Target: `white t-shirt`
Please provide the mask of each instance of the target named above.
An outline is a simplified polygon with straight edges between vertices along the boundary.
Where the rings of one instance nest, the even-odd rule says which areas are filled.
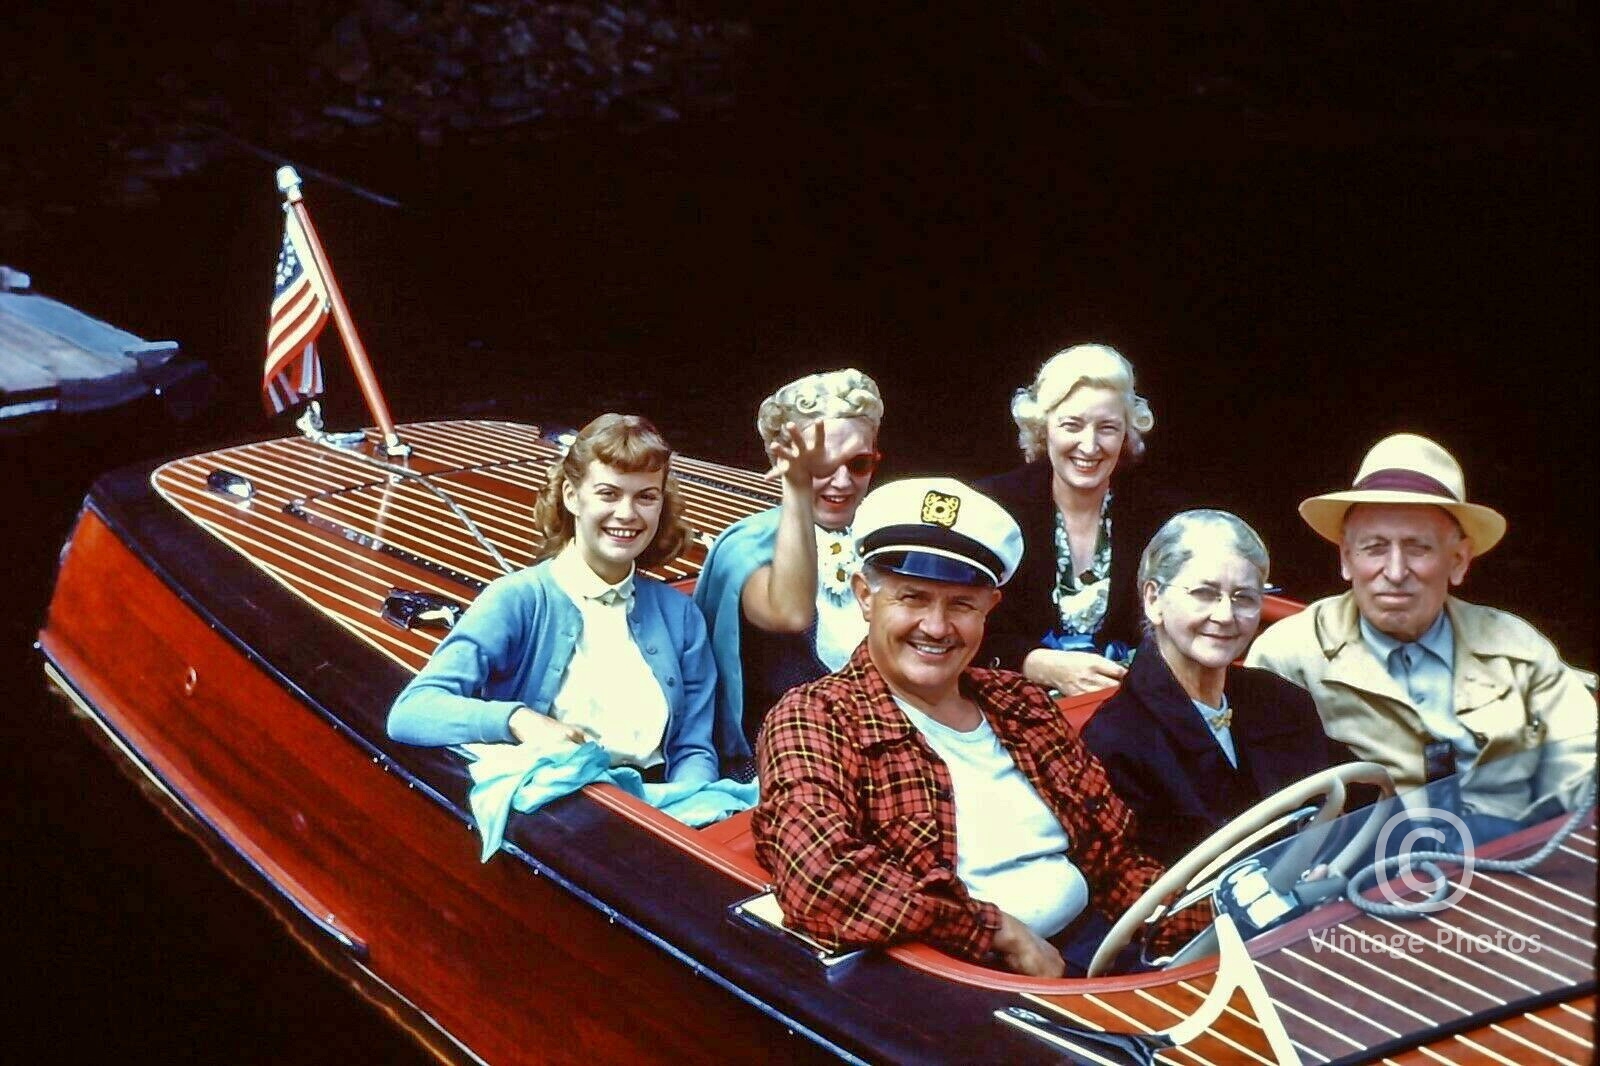
[[[895,701],[950,771],[957,826],[957,873],[973,897],[993,904],[1022,922],[1041,937],[1053,936],[1078,916],[1089,902],[1086,878],[1067,855],[1071,844],[1063,827],[1019,769],[984,718],[971,732],[960,732],[942,724],[896,697]]]

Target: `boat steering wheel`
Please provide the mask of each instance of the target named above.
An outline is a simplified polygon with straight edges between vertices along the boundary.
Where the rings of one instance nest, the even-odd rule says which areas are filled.
[[[1385,767],[1368,761],[1336,765],[1311,775],[1268,796],[1214,832],[1166,871],[1129,907],[1104,938],[1086,972],[1089,977],[1102,976],[1142,924],[1153,925],[1211,893],[1222,873],[1239,855],[1309,814],[1308,803],[1320,799],[1320,806],[1299,831],[1294,841],[1274,863],[1268,877],[1281,892],[1291,889],[1309,867],[1326,834],[1321,829],[1345,811],[1348,784],[1376,785],[1386,798],[1395,794],[1394,782]],[[1329,862],[1330,874],[1339,874],[1369,852],[1389,806],[1379,802],[1355,837]],[[1183,963],[1215,953],[1215,933],[1209,928],[1180,952]],[[1182,897],[1169,906],[1167,900],[1180,892]]]

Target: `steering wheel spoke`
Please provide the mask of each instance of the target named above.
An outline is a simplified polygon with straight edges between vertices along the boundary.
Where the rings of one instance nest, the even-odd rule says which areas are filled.
[[[1329,824],[1345,810],[1348,784],[1376,785],[1387,797],[1394,794],[1393,780],[1383,767],[1367,761],[1337,765],[1312,775],[1271,794],[1208,837],[1157,879],[1113,926],[1098,949],[1087,971],[1089,977],[1101,976],[1142,926],[1154,924],[1211,894],[1218,879],[1245,853],[1256,849],[1265,839],[1306,818],[1307,810],[1316,810],[1266,875],[1269,885],[1282,894],[1293,889],[1325,842]],[[1372,845],[1381,820],[1372,817],[1329,865],[1337,871]],[[1215,938],[1203,935],[1173,956],[1174,962],[1187,963],[1215,952]],[[1181,895],[1175,904],[1163,908],[1164,902]],[[1207,950],[1199,941],[1210,939]]]

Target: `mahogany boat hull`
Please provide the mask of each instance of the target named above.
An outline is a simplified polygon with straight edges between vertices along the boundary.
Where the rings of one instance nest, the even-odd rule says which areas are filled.
[[[511,822],[505,850],[484,864],[464,801],[468,783],[461,761],[447,751],[395,745],[384,736],[383,716],[411,673],[182,514],[153,490],[149,467],[110,474],[96,484],[65,551],[40,645],[52,675],[115,740],[117,748],[241,863],[319,951],[362,977],[443,1055],[487,1061],[804,1061],[823,1058],[895,1062],[1062,1062],[1061,1052],[993,1019],[995,1010],[1016,1004],[1027,983],[997,975],[990,986],[907,966],[892,953],[870,953],[826,970],[797,944],[730,919],[729,906],[756,891],[761,877],[748,863],[706,861],[606,804],[578,795]],[[1204,966],[1174,975],[1086,983],[1061,997],[1086,1017],[1101,1009],[1166,1025],[1211,980]],[[1268,1062],[1260,1027],[1236,1011],[1186,1061],[1230,1061],[1235,1048]],[[1576,988],[1571,1003],[1539,1010],[1554,1021],[1526,1021],[1532,1040],[1593,1025],[1593,997]],[[1515,1018],[1473,1035],[1484,1046],[1518,1048]],[[1434,1056],[1461,1062],[1456,1036],[1433,1033]]]
[[[922,1002],[896,1002],[905,984],[891,981],[880,1001],[841,1010],[824,974],[810,959],[730,921],[725,908],[753,891],[577,796],[518,823],[507,853],[479,864],[476,837],[460,803],[467,778],[453,755],[380,741],[382,715],[408,673],[364,649],[175,513],[148,490],[148,469],[111,474],[97,483],[65,550],[40,645],[53,674],[117,740],[117,746],[252,870],[337,952],[446,1036],[459,1056],[487,1061],[800,1061],[859,1057],[882,1061],[976,1061],[986,1057],[984,1040],[950,1041],[952,1020],[987,1036],[1002,995],[967,1003],[958,1018],[934,1024],[940,982],[927,978]],[[1016,1036],[1004,1054],[1011,1061],[1054,1061],[1057,1057]],[[460,783],[453,803],[435,785]]]

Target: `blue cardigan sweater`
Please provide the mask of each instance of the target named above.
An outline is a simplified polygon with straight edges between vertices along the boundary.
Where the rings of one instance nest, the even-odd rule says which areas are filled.
[[[387,724],[390,737],[401,742],[429,746],[482,742],[512,742],[508,721],[519,705],[548,715],[574,653],[583,626],[579,609],[551,578],[548,565],[543,563],[495,580],[479,596],[392,705]],[[704,619],[688,597],[658,581],[636,573],[628,616],[632,636],[665,694],[669,712],[663,746],[668,781],[716,780],[719,768],[711,744],[716,674]]]

